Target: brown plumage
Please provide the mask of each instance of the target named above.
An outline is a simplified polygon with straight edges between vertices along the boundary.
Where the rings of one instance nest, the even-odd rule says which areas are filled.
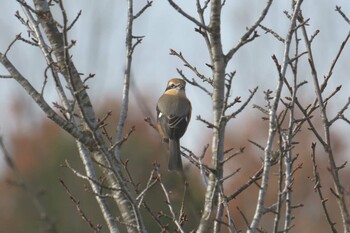
[[[167,87],[163,95],[159,98],[156,110],[157,110],[157,126],[159,131],[165,142],[169,142],[169,158],[168,169],[171,171],[175,170],[182,171],[182,165],[180,148],[180,144],[179,140],[184,134],[186,130],[191,117],[191,102],[187,99],[185,91],[186,82],[181,79],[174,78],[168,81]]]

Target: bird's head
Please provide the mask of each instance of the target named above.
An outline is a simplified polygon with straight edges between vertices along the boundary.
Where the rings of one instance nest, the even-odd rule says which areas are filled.
[[[174,79],[169,80],[167,84],[167,86],[165,92],[171,94],[169,93],[174,93],[179,94],[183,92],[183,94],[185,94],[185,90],[186,82],[182,79],[176,78],[172,78]]]

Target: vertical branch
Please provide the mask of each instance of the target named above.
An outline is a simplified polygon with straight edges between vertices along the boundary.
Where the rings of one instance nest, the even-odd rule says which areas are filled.
[[[211,64],[212,66],[213,62],[213,57],[212,55],[210,37],[209,39],[208,31],[203,29],[204,28],[199,27],[197,31],[202,35],[206,43],[207,47],[208,50],[210,54]],[[200,0],[196,0],[197,12],[200,19],[200,22],[204,25],[206,25],[204,16],[204,12],[206,9],[209,3],[209,1],[207,1],[205,2],[203,8],[201,5]]]
[[[71,120],[71,122],[74,126],[78,128],[76,118],[72,112],[73,110],[69,103],[60,81],[56,70],[54,66],[54,62],[46,44],[44,40],[40,29],[38,23],[34,19],[32,15],[30,10],[26,7],[22,5],[22,8],[26,14],[34,30],[36,38],[38,38],[39,46],[42,52],[46,59],[47,64],[50,66],[56,85],[56,88],[59,95],[64,108],[67,110],[66,114],[66,118]],[[94,193],[98,193],[100,189],[100,186],[91,180],[98,180],[95,169],[92,163],[91,154],[83,144],[77,140],[76,141],[79,152],[80,158],[82,160],[86,174],[90,178],[89,183]],[[114,217],[106,200],[102,197],[98,195],[95,195],[95,198],[101,210],[103,216],[107,224],[109,231],[112,232],[119,233],[119,229]],[[62,1],[60,6],[63,8]],[[66,22],[65,23],[65,27],[67,27]],[[65,43],[67,40],[65,38]]]
[[[314,189],[318,194],[321,204],[329,226],[330,226],[332,232],[334,233],[338,232],[337,231],[335,227],[336,223],[332,221],[331,216],[327,208],[326,204],[328,200],[328,199],[324,197],[322,191],[321,186],[322,188],[320,177],[320,175],[317,169],[316,154],[316,143],[312,143],[311,147],[312,149],[311,157],[313,168],[313,175]]]
[[[212,141],[212,165],[214,172],[209,174],[205,197],[204,208],[198,228],[196,232],[207,232],[211,230],[217,233],[221,231],[222,218],[224,209],[224,198],[218,194],[224,193],[223,180],[223,167],[224,149],[225,129],[227,122],[231,117],[225,117],[225,71],[228,63],[237,50],[247,43],[252,41],[258,36],[255,30],[265,17],[273,0],[269,0],[266,6],[257,20],[247,31],[241,38],[237,46],[230,50],[226,55],[223,53],[221,37],[221,9],[225,5],[225,1],[216,0],[204,1],[203,5],[197,0],[197,12],[199,16],[199,21],[188,14],[184,11],[172,0],[168,0],[171,6],[184,17],[198,26],[197,32],[203,36],[209,51],[211,62],[210,67],[212,70],[212,78],[210,83],[213,87],[213,91],[211,95],[213,107],[213,123],[210,125],[213,130]],[[210,4],[210,21],[208,27],[205,23],[204,16],[204,12],[207,8]]]
[[[67,24],[67,16],[61,0],[59,2],[64,22],[64,27],[62,32],[57,28],[57,24],[51,13],[49,4],[44,0],[34,0],[36,12],[40,23],[45,32],[54,54],[57,60],[57,66],[67,82],[78,107],[81,118],[79,123],[84,131],[86,131],[94,141],[93,146],[87,147],[90,151],[89,156],[94,156],[105,167],[109,168],[106,176],[110,186],[115,188],[114,201],[122,215],[123,220],[126,224],[126,227],[129,232],[135,232],[146,231],[141,219],[139,211],[134,203],[124,178],[120,171],[120,166],[118,162],[114,160],[113,154],[109,151],[98,126],[94,110],[88,95],[86,91],[86,87],[80,78],[80,76],[68,52],[69,47],[68,44],[67,33],[68,29]]]
[[[172,220],[175,224],[177,228],[177,230],[176,232],[184,233],[184,230],[183,230],[181,225],[178,219],[177,218],[171,202],[170,198],[168,194],[168,192],[165,187],[162,181],[161,176],[161,175],[158,168],[156,168],[156,172],[158,181],[161,187],[166,199],[166,203],[168,207],[171,214]]]
[[[291,145],[292,138],[291,138],[293,122],[294,122],[291,117],[290,122],[290,124],[288,130],[288,134],[284,135],[282,135],[284,145],[285,155],[285,185],[283,193],[285,194],[285,215],[284,228],[284,232],[288,233],[292,219],[291,210],[292,212],[291,200],[292,192],[291,194],[292,178],[292,156]],[[293,110],[291,108],[291,112],[290,114],[294,116],[293,114]]]
[[[331,141],[330,128],[331,125],[328,119],[326,108],[326,104],[323,98],[321,88],[319,83],[316,69],[313,57],[310,40],[309,40],[305,25],[303,23],[303,19],[300,15],[299,20],[302,25],[301,29],[303,34],[305,44],[308,54],[308,58],[311,69],[312,78],[316,95],[320,108],[323,127],[324,133],[324,138],[320,141],[324,149],[328,156],[329,168],[333,181],[334,189],[333,194],[335,194],[339,209],[341,214],[344,232],[350,232],[350,218],[347,205],[345,198],[344,188],[341,183],[339,175],[339,170],[342,168],[337,166],[334,157],[332,145]]]
[[[125,61],[124,78],[123,85],[122,100],[118,123],[116,131],[116,136],[115,138],[116,142],[120,141],[123,136],[123,131],[127,117],[128,112],[129,100],[129,93],[130,81],[132,58],[132,40],[133,35],[132,35],[134,15],[133,14],[133,0],[127,0],[128,13],[127,17],[126,38],[125,42],[126,46],[126,54]],[[119,161],[120,157],[120,145],[117,145],[115,149],[115,156]]]
[[[280,153],[279,161],[278,184],[278,188],[277,193],[278,191],[277,200],[275,214],[274,220],[273,233],[277,233],[278,231],[278,227],[281,216],[281,209],[282,203],[283,189],[282,191],[283,185],[282,186],[284,174],[283,171],[283,154],[284,153]],[[279,150],[282,152],[282,148]]]
[[[92,178],[88,180],[88,181],[92,190],[96,194],[100,192],[100,187],[97,183],[93,182],[98,179],[95,169],[94,169],[90,153],[82,143],[78,142],[77,143],[80,157],[83,163],[84,167],[87,177]],[[112,214],[110,206],[105,198],[99,195],[95,195],[95,198],[101,210],[103,216],[107,224],[109,231],[113,233],[118,233],[120,232],[114,215]]]
[[[264,151],[264,167],[262,177],[261,187],[259,191],[258,197],[258,201],[254,216],[250,226],[249,233],[255,233],[258,227],[262,216],[265,211],[264,203],[268,186],[269,176],[271,164],[271,157],[273,142],[275,137],[277,126],[277,111],[284,80],[289,59],[289,53],[292,36],[295,28],[297,15],[298,15],[302,1],[303,0],[298,0],[295,6],[291,20],[290,26],[286,38],[282,65],[280,69],[280,75],[277,87],[275,96],[273,100],[273,104],[269,111],[269,132],[268,137],[267,144]]]
[[[71,109],[68,99],[64,91],[63,87],[59,78],[58,72],[54,66],[55,65],[51,54],[49,46],[45,43],[44,37],[39,27],[39,22],[36,21],[33,16],[31,10],[27,7],[23,5],[22,4],[22,8],[27,17],[28,21],[28,25],[31,29],[31,31],[33,35],[37,40],[42,53],[46,60],[47,65],[49,66],[53,77],[55,82],[57,92],[60,99],[68,113],[70,113]],[[70,119],[70,116],[67,115],[67,118]]]
[[[285,213],[284,232],[288,232],[291,226],[292,217],[291,214],[292,209],[291,202],[292,191],[291,189],[293,178],[293,173],[292,169],[293,164],[292,143],[294,133],[295,121],[295,103],[297,99],[297,91],[298,87],[297,82],[297,75],[298,59],[296,59],[294,65],[290,64],[293,74],[293,84],[290,89],[291,93],[291,102],[288,106],[289,110],[289,120],[287,133],[283,136],[285,147],[285,190],[284,190],[286,197],[285,209]],[[299,52],[299,41],[297,31],[293,34],[295,35],[295,57],[297,57]]]
[[[221,161],[223,160],[224,153],[224,141],[225,121],[222,115],[223,114],[223,110],[225,87],[225,74],[226,64],[224,55],[222,50],[221,33],[221,9],[222,5],[220,0],[213,0],[211,3],[211,11],[209,29],[210,42],[213,65],[213,93],[212,97],[213,107],[213,123],[212,154],[212,166],[216,169],[216,174],[210,173],[205,198],[204,209],[197,232],[208,232],[208,229],[211,229],[214,222],[214,232],[220,232],[220,225],[219,221],[213,221],[216,220],[220,220],[223,213],[223,205],[218,205],[218,197],[219,199],[218,191],[223,190],[222,183],[220,181],[223,174]]]
[[[131,73],[132,57],[135,47],[142,41],[142,37],[137,37],[137,42],[133,43],[134,36],[133,35],[133,24],[134,20],[140,16],[147,8],[151,6],[152,1],[147,1],[147,4],[134,16],[134,11],[133,0],[127,0],[127,16],[126,37],[125,41],[126,49],[125,66],[124,73],[122,99],[121,108],[120,110],[119,119],[116,130],[115,137],[116,146],[114,150],[114,158],[118,161],[120,161],[121,153],[121,143],[117,143],[122,141],[123,137],[123,132],[128,113],[129,101],[129,92],[131,77]],[[131,202],[130,209],[124,209],[128,212],[132,211],[135,213],[130,216],[126,216],[128,219],[126,226],[127,226],[128,232],[146,232],[140,212],[135,203],[131,200],[128,194],[129,200],[127,200]],[[122,215],[124,215],[124,211],[121,211]],[[136,229],[133,225],[137,225]]]

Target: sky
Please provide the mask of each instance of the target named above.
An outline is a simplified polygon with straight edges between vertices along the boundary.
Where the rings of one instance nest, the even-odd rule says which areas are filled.
[[[204,41],[199,34],[194,31],[194,25],[174,10],[167,1],[155,0],[152,6],[134,23],[134,36],[146,36],[136,49],[133,59],[132,84],[140,93],[141,97],[149,98],[149,102],[145,103],[151,112],[154,111],[157,100],[162,93],[168,79],[178,76],[176,68],[182,69],[189,78],[196,78],[182,63],[178,58],[169,55],[170,48],[180,52],[204,74],[209,75],[211,70],[204,65],[210,61]],[[81,9],[83,13],[69,35],[69,39],[76,40],[78,44],[72,49],[73,59],[79,71],[84,74],[95,73],[95,77],[90,83],[89,93],[95,106],[101,105],[106,96],[117,99],[121,97],[125,50],[126,1],[106,0],[102,1],[84,0],[64,1],[69,19],[73,20]],[[276,70],[271,58],[274,53],[281,60],[283,53],[283,44],[259,29],[259,38],[242,48],[229,63],[227,71],[236,71],[232,93],[232,97],[239,96],[244,100],[249,96],[249,91],[259,85],[259,90],[252,103],[263,104],[263,91],[267,89],[274,90],[277,82]],[[321,30],[313,43],[314,55],[320,78],[326,74],[339,47],[349,30],[349,26],[334,9],[336,5],[341,6],[343,11],[350,16],[350,2],[346,0],[305,0],[302,6],[304,17],[311,19],[308,28],[310,36],[316,29]],[[0,79],[0,108],[4,110],[0,116],[0,134],[5,137],[13,132],[29,130],[39,122],[43,116],[40,109],[34,105],[21,88],[12,80]],[[237,44],[242,34],[258,17],[266,2],[259,0],[227,0],[222,14],[222,33],[223,47],[226,52]],[[37,48],[19,42],[15,44],[8,56],[15,65],[33,84],[36,88],[41,89],[43,78],[44,60]],[[186,146],[196,144],[197,139],[203,137],[202,124],[194,119],[199,115],[206,119],[211,120],[211,107],[209,97],[197,88],[188,85],[187,92],[193,107],[192,121],[188,129],[190,133],[185,135],[181,142]],[[13,16],[17,10],[24,15],[17,1],[0,0],[1,11],[0,18],[0,51],[4,52],[18,33],[26,36],[26,28]],[[330,109],[334,111],[344,104],[349,95],[347,91],[349,87],[349,44],[335,69],[329,92],[338,85],[343,84],[342,90]],[[273,2],[270,13],[262,23],[285,37],[289,23],[283,12],[290,9],[290,1],[280,0]],[[23,118],[23,122],[11,122],[11,113],[8,109],[14,98],[20,98],[28,108],[29,114]],[[189,14],[196,16],[195,1],[178,0],[177,3]],[[249,109],[234,119],[235,124],[246,127],[244,119],[254,114],[250,104]],[[57,100],[53,85],[49,82],[46,94],[49,103]],[[301,73],[305,73],[305,80],[310,76],[309,67],[300,66]],[[142,8],[145,1],[137,0],[135,4],[135,11]],[[336,125],[343,132],[350,132],[350,126]],[[312,96],[313,92],[311,84],[303,94]],[[135,96],[131,95],[131,103],[137,103]],[[60,11],[54,11],[55,15],[60,19]],[[1,65],[0,74],[7,74]],[[199,145],[195,150],[199,152],[203,149]],[[134,116],[143,112],[130,112]],[[205,134],[211,134],[208,129]]]

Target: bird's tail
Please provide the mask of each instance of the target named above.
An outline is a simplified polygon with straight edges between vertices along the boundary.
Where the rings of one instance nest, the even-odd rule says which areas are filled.
[[[181,171],[183,170],[182,165],[180,148],[180,144],[178,139],[172,140],[171,138],[169,141],[169,153],[170,153],[169,157],[168,170],[171,171]]]

